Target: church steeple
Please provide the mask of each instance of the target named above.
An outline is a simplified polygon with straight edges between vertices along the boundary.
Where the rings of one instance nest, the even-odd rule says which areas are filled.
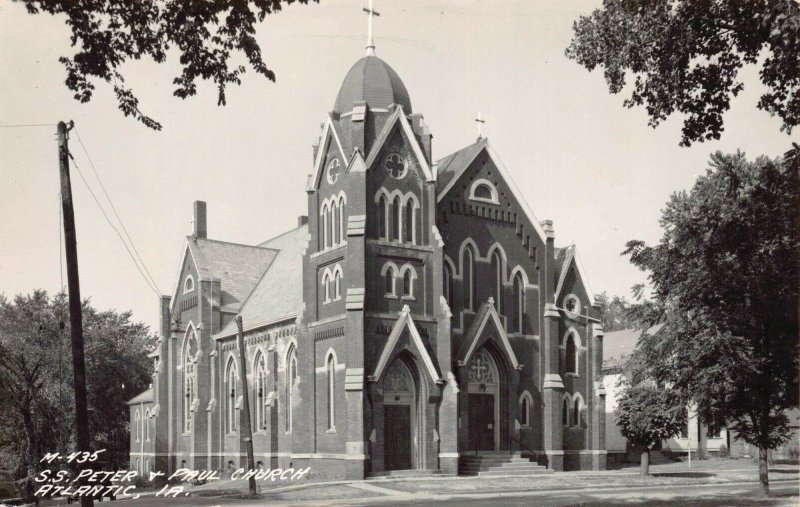
[[[375,48],[373,34],[373,18],[381,15],[373,9],[373,0],[369,0],[369,7],[361,9],[368,14],[368,37],[366,49],[366,56],[375,56]]]

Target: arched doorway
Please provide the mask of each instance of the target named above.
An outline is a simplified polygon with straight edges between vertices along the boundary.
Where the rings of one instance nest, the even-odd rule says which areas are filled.
[[[417,456],[414,444],[417,440],[418,423],[417,396],[416,384],[408,367],[402,359],[397,358],[386,371],[382,384],[384,420],[384,469],[388,471],[409,469],[416,468]]]
[[[469,448],[476,451],[485,451],[500,449],[501,399],[501,386],[500,377],[496,362],[492,356],[486,349],[482,348],[473,355],[468,364],[467,369],[468,380],[467,389]]]

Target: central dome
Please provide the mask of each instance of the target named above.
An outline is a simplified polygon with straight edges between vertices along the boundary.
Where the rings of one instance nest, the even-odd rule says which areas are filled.
[[[392,104],[402,104],[405,113],[410,114],[412,110],[409,96],[404,84],[398,75],[387,63],[375,56],[365,56],[356,62],[346,75],[338,94],[333,111],[342,114],[351,112],[355,103],[361,101],[366,102],[371,109],[385,109]]]

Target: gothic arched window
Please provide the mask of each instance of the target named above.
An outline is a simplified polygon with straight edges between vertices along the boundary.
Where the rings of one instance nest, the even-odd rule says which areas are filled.
[[[518,273],[514,276],[513,285],[513,293],[512,324],[516,332],[521,333],[523,332],[523,320],[525,304],[524,282],[520,273]]]
[[[327,390],[328,408],[328,429],[331,430],[335,429],[335,359],[333,354],[330,354],[328,358],[326,367],[328,388]]]
[[[577,349],[574,336],[571,332],[567,338],[565,349],[565,371],[568,373],[578,373],[578,360]]]
[[[150,441],[150,411],[146,409],[144,416],[145,439],[145,441]]]
[[[474,311],[476,299],[475,274],[475,265],[474,254],[471,248],[467,247],[463,252],[462,269],[462,273],[464,285],[464,308],[468,310]]]
[[[412,274],[410,269],[406,270],[403,276],[403,295],[407,297],[413,297],[412,284]]]
[[[334,200],[331,204],[331,211],[330,209],[332,228],[332,243],[334,247],[339,244],[341,240],[340,231],[341,233],[339,219],[340,215],[337,201]]]
[[[404,228],[404,242],[415,243],[414,232],[414,226],[415,204],[413,199],[408,199],[405,205]]]
[[[378,202],[378,207],[379,215],[378,219],[379,225],[379,238],[384,239],[388,239],[387,228],[387,218],[388,220],[387,207],[388,205],[385,196],[381,195]]]
[[[190,330],[184,342],[183,359],[183,410],[184,432],[189,432],[191,428],[193,404],[196,396],[195,379],[195,358],[197,354],[197,342],[194,330]]]
[[[568,426],[570,420],[569,416],[570,410],[570,402],[567,394],[562,401],[562,426]]]
[[[400,241],[400,225],[401,219],[400,215],[401,207],[401,201],[399,196],[393,200],[392,205],[392,222],[391,235],[390,239],[393,241]]]
[[[266,429],[266,409],[267,383],[266,362],[263,354],[259,353],[255,362],[255,368],[256,384],[255,388],[256,414],[256,430]]]
[[[140,414],[138,409],[136,409],[135,412],[134,418],[135,434],[135,438],[137,442],[140,441],[141,435],[141,421]]]
[[[503,314],[503,298],[502,285],[503,279],[502,264],[502,260],[497,249],[491,254],[491,263],[492,277],[491,281],[492,289],[492,296],[495,301],[495,307],[498,313]]]
[[[238,430],[238,420],[237,399],[238,395],[237,376],[235,362],[232,357],[228,362],[225,386],[226,391],[225,398],[226,433],[232,433]]]
[[[388,263],[383,266],[382,273],[384,277],[384,288],[386,296],[396,296],[396,278],[398,275],[397,271],[393,263]]]
[[[291,433],[293,425],[293,404],[297,378],[297,361],[296,348],[292,345],[287,355],[286,370],[286,431]]]
[[[453,278],[452,270],[449,264],[445,262],[444,265],[443,293],[448,305],[452,309],[453,307]]]
[[[334,288],[333,292],[334,296],[334,300],[341,300],[341,281],[343,276],[341,268],[337,265],[336,269],[334,271],[333,278]]]
[[[581,403],[581,399],[577,396],[574,401],[574,407],[572,415],[573,417],[573,426],[579,426],[580,424]]]
[[[339,222],[339,233],[340,243],[345,243],[345,232],[344,213],[344,209],[345,203],[344,196],[341,196],[339,200],[338,212],[339,214],[338,220]]]

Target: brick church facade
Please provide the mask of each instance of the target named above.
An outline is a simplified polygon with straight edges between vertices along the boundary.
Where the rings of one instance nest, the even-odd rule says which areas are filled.
[[[488,453],[526,458],[552,469],[605,469],[605,393],[601,377],[603,333],[594,299],[574,246],[556,248],[553,223],[537,220],[489,142],[484,138],[436,162],[432,153],[432,135],[395,70],[371,53],[351,67],[323,126],[307,185],[308,215],[299,219],[297,228],[255,246],[208,239],[205,202],[195,202],[194,232],[187,239],[174,294],[162,297],[160,341],[154,353],[153,388],[131,400],[131,468],[142,470],[246,468],[236,315],[242,316],[255,462],[264,468],[311,467],[313,476],[351,479],[405,469],[459,473],[468,457]]]

